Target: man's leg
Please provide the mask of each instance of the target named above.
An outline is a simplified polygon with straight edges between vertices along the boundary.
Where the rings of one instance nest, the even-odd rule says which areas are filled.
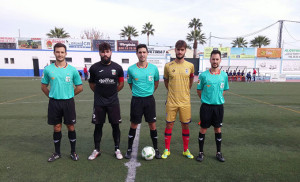
[[[54,125],[54,130],[53,137],[55,149],[55,153],[58,154],[62,153],[60,151],[60,147],[62,135],[61,132],[62,124],[56,124],[58,125]]]
[[[139,125],[131,122],[130,128],[128,136],[128,148],[126,153],[125,156],[126,159],[130,159],[131,158],[132,148],[133,143],[135,138],[136,132],[136,130],[138,126]]]
[[[155,122],[151,122],[153,123],[148,123],[150,130],[150,136],[152,140],[154,151],[155,149],[155,158],[157,159],[161,159],[161,154],[159,153],[158,144],[158,138],[157,133],[156,126]]]
[[[62,124],[58,124],[54,125],[53,139],[54,143],[55,151],[48,160],[48,162],[52,162],[61,157],[60,150],[60,145],[62,136],[61,131]]]

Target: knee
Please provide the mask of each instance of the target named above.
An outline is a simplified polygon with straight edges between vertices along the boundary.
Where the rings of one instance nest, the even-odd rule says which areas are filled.
[[[200,133],[202,134],[206,134],[207,128],[200,128]]]
[[[182,123],[182,125],[181,123],[182,129],[186,129],[184,130],[189,129],[189,125],[187,124]]]
[[[174,124],[173,122],[171,123],[167,123],[166,126],[167,129],[172,129]]]
[[[151,122],[153,123],[148,123],[150,130],[156,130],[156,126],[155,122]]]
[[[54,126],[54,132],[60,132],[61,130],[62,125],[60,124],[58,124]]]
[[[214,128],[214,132],[217,133],[221,133],[221,128]]]
[[[75,130],[75,126],[73,124],[71,125],[67,125],[68,131],[74,131]]]
[[[130,128],[135,129],[137,129],[138,125],[139,124],[133,123],[131,122]]]

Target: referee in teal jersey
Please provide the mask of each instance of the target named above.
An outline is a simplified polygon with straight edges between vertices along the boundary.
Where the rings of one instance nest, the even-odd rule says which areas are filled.
[[[221,152],[221,143],[222,139],[221,130],[223,120],[224,110],[223,105],[225,101],[223,96],[225,91],[229,89],[228,78],[227,74],[219,69],[219,66],[221,62],[221,52],[217,50],[212,50],[210,58],[211,68],[201,74],[200,74],[198,83],[197,88],[197,93],[201,100],[200,117],[199,145],[200,152],[196,160],[202,163],[204,156],[203,149],[205,137],[205,134],[208,128],[212,125],[214,128],[217,151],[216,157],[219,162],[226,162]]]
[[[128,79],[128,83],[132,91],[130,118],[131,124],[128,137],[128,149],[124,158],[131,159],[132,147],[136,132],[136,129],[142,120],[142,116],[144,115],[145,119],[149,126],[150,130],[150,134],[155,152],[155,158],[161,159],[161,155],[159,152],[157,145],[157,141],[156,118],[156,111],[155,100],[153,96],[154,91],[157,89],[159,82],[159,74],[158,70],[156,66],[152,64],[147,62],[148,50],[147,46],[144,44],[139,44],[136,48],[136,53],[139,60],[137,63],[129,67],[127,73]]]
[[[64,123],[68,129],[68,136],[71,146],[71,154],[70,156],[72,160],[76,161],[78,160],[78,156],[75,151],[76,141],[76,134],[74,125],[76,121],[75,103],[73,97],[83,91],[81,78],[76,68],[70,65],[66,62],[65,58],[67,54],[66,46],[61,43],[57,43],[54,47],[54,54],[56,58],[56,62],[44,68],[43,76],[41,82],[41,88],[45,95],[49,98],[48,111],[48,124],[54,126],[53,140],[54,140],[55,151],[48,160],[48,162],[52,162],[61,157],[60,149],[60,145],[62,136],[61,132],[62,124],[62,118],[64,118]],[[50,90],[47,88],[50,83]],[[75,84],[75,90],[73,89]]]

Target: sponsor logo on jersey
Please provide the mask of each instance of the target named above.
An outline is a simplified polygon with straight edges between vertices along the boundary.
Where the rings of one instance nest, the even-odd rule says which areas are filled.
[[[102,84],[115,84],[115,83],[114,79],[106,78],[102,79],[99,79],[99,83]]]
[[[212,85],[207,85],[207,87],[210,87]]]
[[[52,80],[56,79],[54,78],[56,77],[51,77]]]
[[[114,69],[110,70],[112,71],[112,75],[116,75],[116,70]]]

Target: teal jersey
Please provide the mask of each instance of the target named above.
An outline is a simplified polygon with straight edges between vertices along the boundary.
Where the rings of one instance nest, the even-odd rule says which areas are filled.
[[[50,90],[49,97],[55,99],[69,99],[74,97],[74,85],[81,85],[82,83],[81,78],[76,68],[68,64],[64,67],[60,68],[61,67],[57,67],[55,63],[54,63],[44,68],[42,79],[41,83],[46,85],[50,84]]]
[[[154,65],[150,63],[148,63],[147,67],[143,68],[139,68],[137,64],[135,64],[129,67],[127,72],[128,76],[128,83],[131,84],[132,84],[132,95],[136,97],[146,97],[154,94],[154,83],[155,81],[159,81],[159,75],[158,68]]]
[[[223,71],[220,71],[219,74],[212,74],[209,69],[199,75],[198,86],[197,84],[197,89],[202,91],[201,94],[201,102],[204,103],[214,105],[221,105],[225,103],[225,101],[223,95],[223,91],[225,91],[229,89],[228,78],[227,74]]]

